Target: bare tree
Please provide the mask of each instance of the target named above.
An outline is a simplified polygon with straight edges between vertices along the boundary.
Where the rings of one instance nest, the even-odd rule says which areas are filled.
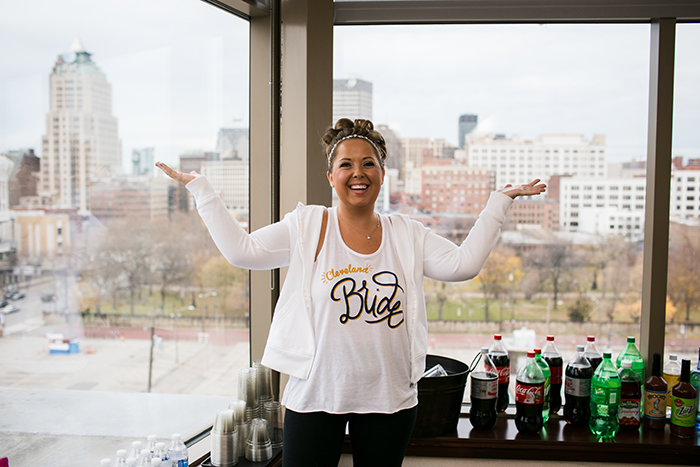
[[[571,277],[573,271],[582,264],[580,258],[573,249],[572,245],[568,243],[560,242],[538,248],[528,253],[526,257],[526,264],[531,268],[537,269],[542,278],[551,286],[553,295],[553,309],[557,310],[557,304],[560,291],[565,290]]]
[[[690,310],[700,306],[700,283],[698,279],[698,258],[700,258],[700,228],[673,224],[670,233],[668,280],[668,293],[675,306],[685,310],[685,321],[690,321]]]

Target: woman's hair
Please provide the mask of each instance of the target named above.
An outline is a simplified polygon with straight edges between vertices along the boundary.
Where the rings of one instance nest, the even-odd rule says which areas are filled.
[[[387,156],[386,144],[382,135],[374,129],[373,123],[369,120],[361,119],[352,120],[345,118],[341,118],[336,122],[335,126],[328,129],[322,139],[324,150],[328,165],[328,171],[330,171],[334,161],[337,145],[346,139],[353,138],[363,139],[369,142],[374,148],[382,169],[384,167]]]

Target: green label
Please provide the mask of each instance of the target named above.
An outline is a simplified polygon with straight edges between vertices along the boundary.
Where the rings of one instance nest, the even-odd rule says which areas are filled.
[[[600,405],[615,405],[619,404],[620,400],[619,393],[620,395],[620,388],[609,388],[597,387],[593,386],[591,392],[591,402]]]
[[[696,398],[689,399],[673,397],[672,402],[672,406],[671,423],[680,427],[695,427],[696,407]]]

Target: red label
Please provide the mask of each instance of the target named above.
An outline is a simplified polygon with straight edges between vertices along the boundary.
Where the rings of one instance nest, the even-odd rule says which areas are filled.
[[[562,383],[562,367],[560,366],[558,367],[550,366],[550,370],[551,374],[550,384],[555,385],[563,384]]]
[[[494,367],[486,365],[486,370],[490,372],[494,372],[498,374],[498,384],[508,384],[510,380],[510,366],[498,367]]]
[[[534,385],[533,386],[516,383],[515,394],[516,403],[520,403],[534,405],[543,404],[544,398],[544,384]]]

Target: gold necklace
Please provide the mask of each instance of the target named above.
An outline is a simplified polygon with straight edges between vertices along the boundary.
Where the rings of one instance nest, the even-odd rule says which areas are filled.
[[[353,230],[361,235],[366,236],[368,240],[370,240],[372,235],[375,233],[380,226],[379,220],[377,214],[375,213],[378,222],[374,230],[368,235],[364,234],[353,227],[346,221],[343,219],[339,212],[338,213],[338,217],[349,227]]]

